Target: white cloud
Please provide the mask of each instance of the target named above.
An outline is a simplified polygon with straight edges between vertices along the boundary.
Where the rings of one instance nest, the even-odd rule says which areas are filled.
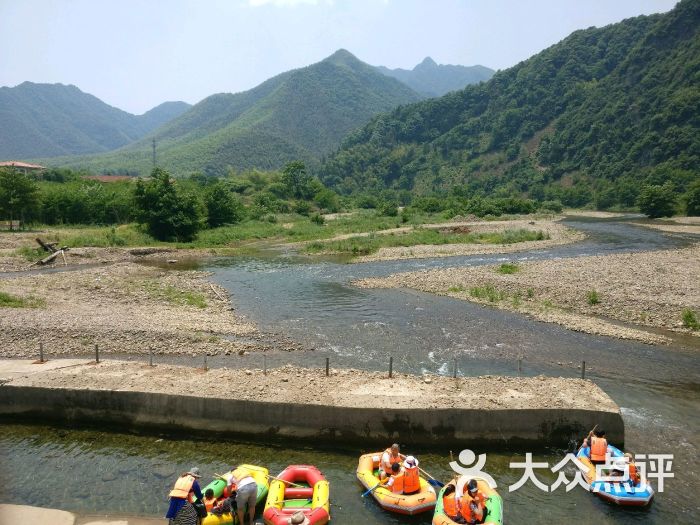
[[[251,7],[258,7],[270,5],[277,7],[295,7],[301,5],[320,5],[318,4],[332,5],[335,0],[247,0],[248,5]]]

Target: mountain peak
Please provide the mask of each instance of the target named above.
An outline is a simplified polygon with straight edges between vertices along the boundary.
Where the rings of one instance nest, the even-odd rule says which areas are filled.
[[[428,56],[429,57],[425,57],[423,61],[414,68],[414,69],[425,68],[430,68],[437,67],[438,65],[432,58]]]
[[[329,62],[338,65],[347,65],[359,62],[359,60],[351,53],[345,49],[341,48],[325,59],[324,58],[324,62]]]

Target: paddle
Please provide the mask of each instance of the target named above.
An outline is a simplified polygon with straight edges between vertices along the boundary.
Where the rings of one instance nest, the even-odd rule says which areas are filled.
[[[365,497],[377,488],[383,484],[381,482],[364,492],[361,496],[363,498]]]
[[[418,470],[429,478],[431,478],[427,480],[429,484],[436,488],[441,488],[445,486],[445,484],[441,482],[436,479],[430,474],[418,466]]]

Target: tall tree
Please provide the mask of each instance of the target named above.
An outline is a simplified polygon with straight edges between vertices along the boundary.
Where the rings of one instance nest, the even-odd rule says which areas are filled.
[[[19,217],[23,219],[31,217],[34,212],[37,208],[39,203],[39,195],[38,188],[35,182],[26,175],[14,169],[0,169],[0,214],[6,216],[10,221],[10,229],[12,229],[12,221]]]
[[[149,233],[159,240],[166,240],[189,241],[193,240],[203,224],[202,206],[195,195],[185,192],[178,188],[168,172],[160,168],[153,168],[150,180],[146,182],[138,181],[135,192],[135,199],[138,209],[138,221],[147,226]]]

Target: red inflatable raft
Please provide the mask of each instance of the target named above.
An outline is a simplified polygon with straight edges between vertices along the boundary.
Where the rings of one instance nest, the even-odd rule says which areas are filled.
[[[300,511],[308,518],[311,525],[325,525],[330,520],[329,484],[321,472],[315,466],[303,465],[293,465],[288,467],[271,483],[263,516],[266,525],[287,525],[289,517]]]

